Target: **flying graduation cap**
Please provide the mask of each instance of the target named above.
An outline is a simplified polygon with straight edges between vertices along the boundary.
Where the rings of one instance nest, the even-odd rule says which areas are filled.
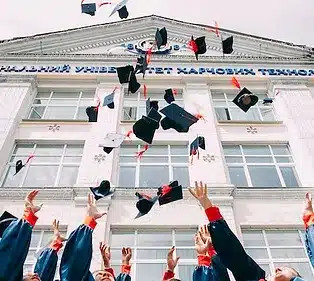
[[[144,57],[142,56],[141,56],[137,58],[137,62],[136,67],[134,73],[135,71],[135,74],[143,73],[143,77],[144,79],[145,75],[148,65],[148,53],[146,52]]]
[[[137,91],[141,86],[142,85],[138,83],[135,74],[134,68],[132,65],[128,65],[123,67],[118,67],[117,70],[118,77],[120,84],[128,83],[129,84],[128,89],[129,92],[133,93],[133,94],[137,92]]]
[[[258,101],[258,97],[256,96],[246,88],[245,87],[241,89],[241,87],[239,83],[235,77],[233,77],[232,80],[232,84],[236,87],[241,90],[238,94],[233,100],[233,103],[237,105],[239,108],[245,112],[247,112],[250,108],[250,107],[255,105]]]
[[[4,232],[14,220],[18,220],[16,219],[18,218],[8,212],[6,210],[0,217],[0,238],[2,238]]]
[[[108,95],[104,98],[103,106],[108,106],[109,109],[114,109],[114,98],[116,87],[115,87],[112,93]]]
[[[158,200],[160,206],[166,204],[179,200],[183,199],[182,186],[180,185],[178,185],[178,181],[176,180],[171,182],[170,181],[169,185],[164,185],[158,189],[157,195],[159,195],[160,196]]]
[[[170,104],[175,101],[174,95],[177,95],[177,91],[170,88],[171,89],[167,89],[165,90],[164,99],[168,104]]]
[[[146,115],[148,115],[151,108],[154,108],[157,112],[159,108],[158,104],[158,101],[151,101],[149,97],[146,101]]]
[[[16,168],[15,166],[16,172],[14,175],[15,176],[18,172],[19,174],[19,172],[22,168],[26,166],[27,162],[28,164],[29,162],[34,156],[35,155],[30,155],[27,159],[24,165],[22,161],[23,160],[18,160],[16,163]]]
[[[190,145],[190,156],[192,156],[198,154],[198,149],[200,148],[204,150],[205,150],[205,138],[201,136],[198,136]]]
[[[98,187],[90,187],[90,189],[94,196],[96,201],[100,199],[110,195],[114,193],[114,189],[113,191],[110,186],[110,182],[106,180],[103,180]]]
[[[199,119],[188,112],[186,111],[181,107],[176,104],[173,103],[169,105],[160,110],[160,112],[166,116],[166,117],[161,120],[161,125],[164,130],[167,130],[171,128],[175,129],[178,132],[187,132],[189,131],[189,127],[198,121]]]
[[[273,99],[271,98],[264,98],[263,103],[264,104],[269,104],[273,103]]]
[[[129,0],[123,0],[118,3],[117,4],[114,8],[109,16],[110,18],[114,13],[118,12],[120,19],[124,19],[128,18],[129,13],[128,12],[126,5],[128,1]]]
[[[194,40],[193,36],[192,35],[191,39],[188,44],[188,48],[192,50],[195,54],[197,61],[198,59],[198,55],[203,54],[205,54],[207,50],[207,48],[205,40],[205,36],[199,37]]]
[[[107,133],[103,143],[99,145],[99,147],[103,147],[103,151],[107,153],[108,155],[114,148],[118,148],[123,142],[126,137],[126,135],[115,133]]]
[[[163,29],[158,29],[158,27],[155,35],[155,39],[158,50],[159,50],[161,46],[163,46],[167,45],[167,31],[165,27],[161,28]]]
[[[233,51],[233,36],[229,36],[231,37],[226,38],[228,39],[222,40],[222,44],[223,54],[231,54]]]
[[[150,211],[156,202],[158,200],[159,196],[156,196],[152,198],[150,196],[138,193],[137,191],[135,194],[138,198],[138,203],[137,201],[136,206],[139,212],[137,216],[134,218],[136,219],[145,215]]]
[[[82,13],[87,14],[91,16],[95,16],[96,9],[96,5],[95,3],[91,3],[83,4],[84,0],[83,0],[81,5],[81,9]]]

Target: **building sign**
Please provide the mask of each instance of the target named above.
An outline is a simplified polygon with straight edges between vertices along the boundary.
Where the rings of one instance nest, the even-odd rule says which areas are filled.
[[[234,75],[253,76],[257,75],[266,76],[314,76],[314,69],[292,69],[258,68],[257,69],[251,68],[222,68],[224,67],[218,68],[208,66],[206,67],[200,67],[196,68],[190,67],[150,67],[146,70],[148,74],[163,75]],[[116,67],[112,66],[72,66],[68,65],[52,66],[13,66],[0,66],[0,73],[56,73],[63,74],[61,73],[96,74],[107,74],[116,73]]]

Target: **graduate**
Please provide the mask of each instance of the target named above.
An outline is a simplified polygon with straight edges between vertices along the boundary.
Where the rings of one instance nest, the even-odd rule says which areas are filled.
[[[305,281],[296,270],[290,267],[277,267],[274,273],[266,279],[265,272],[245,251],[239,240],[231,230],[221,214],[218,207],[212,205],[211,201],[207,196],[207,185],[203,186],[202,182],[200,182],[200,186],[196,181],[195,188],[189,188],[190,193],[196,198],[204,209],[207,217],[210,222],[208,226],[211,239],[214,248],[221,261],[224,265],[227,268],[232,272],[236,280],[237,281]]]
[[[313,268],[314,268],[314,215],[312,202],[312,198],[310,192],[306,194],[305,204],[305,208],[303,214],[303,221],[306,229],[305,236],[305,243],[308,255],[309,258]]]
[[[111,255],[110,248],[110,247],[103,242],[101,242],[99,246],[100,251],[103,259],[104,265],[104,270],[98,270],[92,273],[95,279],[95,281],[131,281],[130,272],[131,268],[130,261],[132,257],[132,252],[131,248],[123,248],[122,251],[122,258],[121,273],[116,277],[113,269],[110,264]]]
[[[36,206],[33,201],[38,193],[38,190],[33,190],[25,197],[24,216],[20,219],[12,219],[12,214],[10,219],[2,220],[0,223],[2,230],[4,230],[0,239],[0,281],[18,281],[23,280],[23,266],[27,256],[30,245],[32,230],[38,219],[36,213],[41,209],[42,205]],[[10,223],[6,225],[7,221]]]
[[[71,233],[68,239],[61,259],[60,272],[60,276],[62,281],[94,281],[93,277],[89,270],[91,262],[92,256],[92,234],[97,224],[96,220],[104,216],[106,213],[99,212],[95,204],[95,199],[93,195],[89,193],[88,198],[87,211],[86,216],[82,225],[81,225]]]

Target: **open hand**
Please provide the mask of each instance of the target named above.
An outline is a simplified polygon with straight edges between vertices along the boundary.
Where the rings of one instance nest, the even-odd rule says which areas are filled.
[[[60,241],[60,242],[64,242],[66,239],[65,237],[61,236],[59,229],[59,221],[58,221],[55,219],[52,224],[52,226],[55,238],[53,239]]]
[[[211,240],[209,237],[204,243],[202,237],[202,236],[200,232],[197,232],[195,235],[195,248],[198,255],[206,255],[208,251],[211,246]]]
[[[209,232],[208,229],[207,225],[203,225],[205,226],[201,226],[199,231],[201,239],[202,239],[203,243],[207,243],[205,242],[209,239],[211,242],[211,237]]]
[[[42,208],[43,204],[41,204],[38,206],[36,206],[33,202],[33,201],[38,193],[40,191],[36,190],[34,190],[27,194],[27,195],[25,199],[25,211],[29,211],[33,213],[34,214],[36,213]]]
[[[123,248],[122,251],[122,264],[125,265],[129,265],[129,263],[132,257],[132,252],[131,248]]]
[[[95,202],[95,199],[93,195],[91,194],[89,194],[88,197],[87,214],[89,216],[94,218],[95,220],[100,218],[104,216],[107,213],[100,213],[97,209]]]
[[[104,243],[106,242],[100,242],[99,245],[99,249],[101,253],[104,263],[105,267],[110,267],[110,263],[111,255],[110,248],[109,246]]]
[[[313,214],[313,210],[312,201],[311,193],[307,192],[309,193],[306,193],[305,206],[303,215],[308,215]]]
[[[195,187],[194,189],[190,187],[189,190],[192,195],[198,200],[204,209],[206,209],[210,207],[212,207],[212,205],[210,201],[207,196],[207,187],[206,183],[203,187],[203,184],[201,180],[200,185],[199,186],[198,182],[195,182]]]
[[[169,271],[173,272],[175,268],[177,265],[178,261],[180,258],[178,257],[174,258],[174,253],[175,247],[173,246],[169,251],[167,257],[167,266]]]

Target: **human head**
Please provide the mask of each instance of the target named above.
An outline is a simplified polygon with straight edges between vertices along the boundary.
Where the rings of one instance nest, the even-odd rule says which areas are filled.
[[[248,94],[244,94],[246,95],[243,95],[242,100],[243,104],[245,105],[249,105],[251,102],[251,98]]]
[[[290,281],[292,278],[297,277],[301,277],[299,273],[294,269],[290,267],[286,266],[279,266],[281,267],[276,267],[275,272],[275,273],[271,275],[271,277],[266,280],[270,281]]]
[[[29,273],[24,274],[23,279],[23,281],[41,281],[41,280],[38,274],[37,273],[33,273],[29,272]]]
[[[110,272],[108,272],[104,270],[98,270],[94,272],[93,273],[93,274],[95,281],[115,281],[115,279]]]

